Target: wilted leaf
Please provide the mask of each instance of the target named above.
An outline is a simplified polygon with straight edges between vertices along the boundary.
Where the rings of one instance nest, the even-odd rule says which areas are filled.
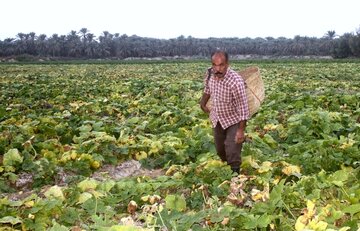
[[[47,190],[44,194],[47,198],[54,198],[58,199],[62,201],[66,200],[65,199],[64,195],[62,191],[62,188],[56,185],[54,186],[53,186]]]
[[[133,214],[134,214],[138,207],[137,203],[135,201],[131,200],[128,205],[127,208],[128,213]]]
[[[284,167],[282,170],[283,173],[288,176],[293,175],[299,177],[301,177],[300,168],[299,166],[294,165],[291,165]]]
[[[264,188],[264,190],[262,191],[256,189],[252,189],[251,194],[250,192],[251,196],[251,197],[253,201],[258,201],[260,200],[264,202],[264,201],[268,200],[270,196],[269,191],[269,185],[267,184]]]

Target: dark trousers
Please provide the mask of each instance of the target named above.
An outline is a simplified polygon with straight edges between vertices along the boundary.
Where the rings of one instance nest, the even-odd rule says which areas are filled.
[[[213,128],[215,144],[216,149],[217,153],[221,159],[221,160],[226,162],[230,165],[232,169],[238,169],[240,168],[241,160],[241,154],[242,144],[239,144],[235,142],[235,137],[237,130],[239,126],[239,123],[233,125],[225,129],[222,128],[219,122],[218,122],[215,128]]]

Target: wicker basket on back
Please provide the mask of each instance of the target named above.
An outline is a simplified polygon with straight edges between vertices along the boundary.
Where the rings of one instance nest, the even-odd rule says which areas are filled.
[[[250,115],[250,117],[256,113],[259,109],[261,105],[265,98],[265,94],[264,85],[263,81],[261,77],[259,68],[255,66],[252,66],[238,72],[241,77],[243,77],[244,80],[246,84],[246,92],[248,103]],[[211,107],[211,98],[210,98],[207,105],[210,110]]]

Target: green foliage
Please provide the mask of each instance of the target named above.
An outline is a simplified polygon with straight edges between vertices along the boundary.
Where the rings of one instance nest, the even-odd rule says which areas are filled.
[[[23,157],[22,157],[17,149],[11,149],[6,153],[4,154],[3,161],[4,166],[15,166],[17,164],[21,164],[23,161]]]
[[[165,197],[166,204],[165,204],[167,209],[172,210],[178,211],[181,212],[186,210],[186,203],[185,198],[181,197],[183,196],[175,195],[167,195],[166,199]]]
[[[92,65],[0,65],[1,84],[6,85],[0,97],[0,191],[0,223],[7,228],[34,230],[67,230],[80,228],[87,230],[141,230],[140,226],[149,230],[266,230],[327,230],[358,229],[360,188],[360,150],[360,93],[360,70],[358,64],[330,62],[323,63],[309,62],[259,63],[265,83],[267,97],[260,111],[247,123],[247,142],[243,145],[241,175],[235,176],[227,165],[219,160],[214,149],[211,126],[207,117],[199,110],[198,101],[201,96],[203,71],[207,67],[202,63],[183,63]],[[119,164],[130,159],[136,159],[149,168],[162,168],[166,173],[158,177],[142,176],[117,179],[106,179],[106,167]],[[25,173],[33,178],[27,187],[18,186]],[[105,179],[96,181],[93,174],[100,169]],[[240,69],[248,64],[234,63],[234,69]],[[61,178],[62,174],[69,174],[65,182]]]

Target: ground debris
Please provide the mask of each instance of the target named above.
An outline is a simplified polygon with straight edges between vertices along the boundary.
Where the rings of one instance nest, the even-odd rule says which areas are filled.
[[[109,179],[110,178],[115,180],[119,180],[123,178],[135,176],[148,176],[154,178],[164,174],[166,173],[161,169],[146,169],[142,167],[140,162],[135,160],[129,160],[115,166],[113,165],[105,165],[97,171],[93,173],[91,177],[97,180],[101,181],[105,179]]]

